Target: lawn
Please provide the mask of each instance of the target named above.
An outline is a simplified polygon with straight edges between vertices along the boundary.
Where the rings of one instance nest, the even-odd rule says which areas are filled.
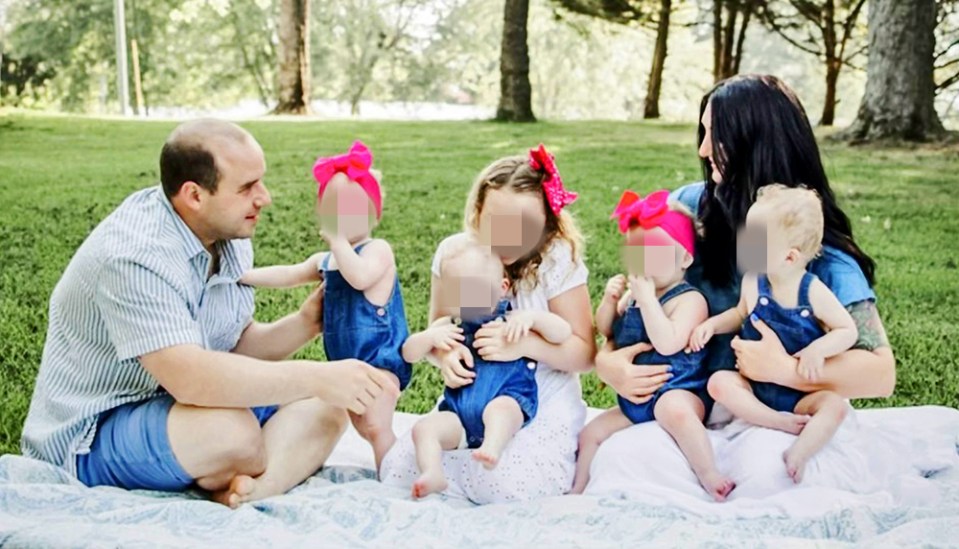
[[[554,152],[568,187],[580,193],[581,199],[571,207],[587,237],[590,294],[596,304],[607,279],[618,270],[618,234],[607,216],[625,187],[642,192],[674,187],[699,178],[694,127],[687,125],[599,122],[510,125],[481,122],[440,123],[264,121],[244,124],[264,146],[268,163],[267,182],[275,203],[262,216],[255,239],[257,265],[299,261],[320,247],[312,216],[315,186],[308,172],[316,155],[345,150],[356,137],[364,140],[374,152],[376,165],[384,174],[385,201],[383,222],[375,235],[389,240],[395,250],[411,330],[421,329],[426,321],[430,260],[436,245],[445,236],[461,229],[464,199],[475,175],[491,160],[545,142]],[[42,352],[50,293],[70,258],[87,234],[130,193],[158,182],[157,158],[163,141],[175,123],[115,121],[0,113],[0,398],[0,453],[16,452]],[[878,263],[878,304],[898,360],[898,385],[893,398],[855,402],[857,406],[897,406],[923,404],[959,406],[959,189],[959,152],[955,150],[875,150],[823,144],[826,167],[841,204],[852,220],[857,241]],[[421,363],[399,404],[402,411],[423,412],[430,408],[443,388],[437,371]],[[257,292],[257,320],[271,321],[295,309],[309,290]],[[584,399],[593,406],[612,406],[614,396],[591,374],[584,376]],[[322,359],[322,346],[318,340],[300,352],[300,357]]]

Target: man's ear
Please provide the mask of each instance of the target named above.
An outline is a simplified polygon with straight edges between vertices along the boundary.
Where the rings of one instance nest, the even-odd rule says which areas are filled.
[[[201,206],[203,201],[209,193],[198,184],[192,181],[188,181],[183,183],[178,192],[174,197],[182,206],[193,211],[198,210]]]

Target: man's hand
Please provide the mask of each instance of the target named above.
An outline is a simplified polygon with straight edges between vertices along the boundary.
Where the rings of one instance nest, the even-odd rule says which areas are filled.
[[[400,390],[385,372],[373,367],[366,363],[355,359],[345,359],[320,365],[326,378],[321,385],[318,397],[331,405],[346,409],[353,413],[362,415],[378,396],[385,391],[390,392],[397,398]]]

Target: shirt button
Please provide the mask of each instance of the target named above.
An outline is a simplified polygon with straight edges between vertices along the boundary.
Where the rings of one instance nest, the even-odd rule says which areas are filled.
[[[385,309],[383,308],[378,308],[376,312],[377,315],[381,317],[385,315],[386,313]]]
[[[801,316],[805,318],[810,316],[810,314],[809,310],[805,309],[803,309],[800,313]]]
[[[531,370],[536,368],[536,363],[532,361],[529,361],[527,364],[528,369],[530,369]]]
[[[768,305],[769,301],[766,297],[761,297],[760,300],[759,300],[762,305]]]

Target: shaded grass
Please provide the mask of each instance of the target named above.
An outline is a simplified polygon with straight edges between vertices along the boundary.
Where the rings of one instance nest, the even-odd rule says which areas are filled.
[[[384,217],[376,236],[389,240],[396,253],[411,331],[421,329],[426,322],[430,259],[440,239],[461,229],[463,204],[473,178],[490,161],[545,141],[556,155],[567,185],[582,196],[571,208],[586,235],[590,293],[595,305],[608,278],[617,272],[619,235],[606,217],[625,187],[645,193],[660,187],[673,188],[700,177],[691,125],[597,122],[508,125],[494,123],[261,121],[244,124],[264,146],[268,163],[267,182],[275,203],[262,215],[255,240],[257,266],[298,261],[320,248],[312,217],[314,185],[308,172],[316,155],[345,150],[354,139],[363,139],[375,153],[377,166],[384,174]],[[43,350],[49,295],[73,253],[87,234],[131,192],[158,182],[157,160],[162,143],[174,122],[131,122],[10,114],[0,118],[0,398],[0,452],[15,452]],[[877,261],[879,306],[897,358],[899,383],[891,399],[856,402],[861,406],[936,404],[959,406],[959,270],[959,191],[956,187],[959,151],[867,150],[824,144],[827,171],[842,206],[852,220],[857,241]],[[400,401],[401,411],[424,412],[434,404],[443,387],[437,370],[418,363],[413,382]],[[295,309],[309,291],[305,288],[291,291],[258,291],[257,320],[269,322]],[[615,398],[591,373],[583,377],[584,399],[593,406],[611,406]],[[322,344],[316,341],[297,355],[304,358],[322,358]]]

